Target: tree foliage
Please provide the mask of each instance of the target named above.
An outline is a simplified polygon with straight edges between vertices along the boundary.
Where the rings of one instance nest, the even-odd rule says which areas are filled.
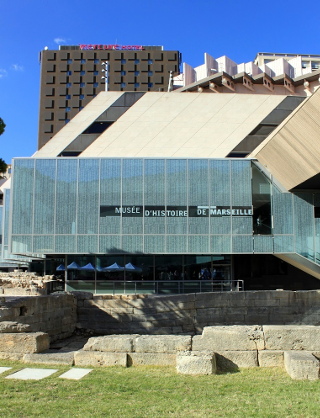
[[[3,120],[0,118],[0,134],[1,136],[4,132],[6,126]]]
[[[5,173],[7,169],[7,165],[4,160],[0,158],[0,173]],[[1,179],[1,175],[0,177]]]

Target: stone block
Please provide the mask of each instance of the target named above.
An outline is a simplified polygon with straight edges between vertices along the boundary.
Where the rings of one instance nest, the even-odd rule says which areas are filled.
[[[176,354],[160,353],[128,353],[128,365],[131,366],[147,365],[162,366],[175,366],[176,362]]]
[[[175,353],[178,351],[182,351],[191,350],[191,336],[167,335],[144,335],[136,338],[135,343],[135,352],[161,353]]]
[[[69,292],[78,300],[88,300],[93,298],[93,294],[89,292],[79,291],[71,291],[73,292]]]
[[[225,372],[236,371],[240,368],[247,368],[258,367],[257,351],[222,351],[216,353],[216,357],[217,369],[221,372]]]
[[[284,367],[284,356],[283,351],[271,350],[262,350],[258,351],[258,362],[260,367]]]
[[[301,380],[315,380],[319,379],[320,365],[319,359],[316,358],[311,352],[305,351],[284,351],[284,365],[287,372],[292,379]]]
[[[28,324],[24,324],[12,321],[4,321],[0,322],[0,333],[13,333],[30,332],[31,330],[31,326]]]
[[[0,352],[0,359],[3,360],[19,361],[22,360],[24,354],[23,353],[5,352]]]
[[[264,349],[264,341],[262,327],[260,326],[247,326],[235,325],[233,326],[213,326],[205,327],[201,336],[197,336],[193,337],[192,346],[192,350],[197,351],[209,350],[216,352],[231,350],[229,351],[238,351]]]
[[[125,353],[134,351],[134,341],[137,335],[107,335],[109,336],[94,337],[90,338],[83,348],[84,351],[90,351],[111,352],[116,352]]]
[[[216,361],[215,354],[211,352],[204,352],[188,351],[186,352],[181,352],[176,355],[176,367],[177,373],[183,374],[198,375],[208,375],[215,374],[217,369],[216,366]]]
[[[77,366],[92,366],[97,367],[101,366],[105,367],[112,366],[120,366],[127,367],[127,353],[113,353],[90,351],[79,351],[74,353],[74,364]]]
[[[29,363],[50,364],[61,364],[68,365],[72,366],[74,363],[74,353],[72,352],[47,352],[45,353],[41,353],[25,354],[22,359],[24,363]]]
[[[0,334],[0,352],[27,353],[38,353],[47,350],[49,347],[50,342],[49,335],[41,332],[35,333],[6,333]]]
[[[296,350],[300,350],[315,351],[319,350],[320,344],[320,326],[300,325],[269,325],[263,327],[265,338],[266,350],[281,350],[285,351]]]

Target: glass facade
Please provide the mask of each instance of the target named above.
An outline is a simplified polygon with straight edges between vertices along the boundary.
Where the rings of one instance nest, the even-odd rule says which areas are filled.
[[[243,159],[181,159],[129,158],[71,158],[37,159],[14,159],[11,252],[25,255],[42,254],[49,256],[70,255],[75,259],[82,256],[82,266],[85,257],[94,257],[98,268],[119,259],[122,266],[125,257],[132,262],[137,262],[131,257],[145,257],[145,263],[151,265],[150,256],[162,257],[168,261],[159,264],[171,265],[168,257],[175,257],[177,274],[192,277],[193,264],[188,257],[211,257],[222,254],[285,253],[297,253],[318,264],[320,249],[320,224],[314,213],[314,208],[320,201],[318,194],[295,194],[281,191],[259,167],[254,161]],[[152,260],[153,278],[169,273],[158,267],[157,260]],[[183,256],[183,261],[176,261]]]

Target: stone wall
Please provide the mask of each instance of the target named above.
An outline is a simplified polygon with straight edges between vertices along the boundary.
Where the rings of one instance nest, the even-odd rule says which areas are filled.
[[[0,338],[4,339],[4,333],[35,332],[43,332],[49,334],[51,342],[56,340],[65,338],[69,336],[74,332],[76,323],[76,300],[72,294],[57,294],[55,295],[31,297],[0,297]]]
[[[0,295],[17,296],[30,295],[35,296],[40,295],[44,295],[48,294],[48,290],[52,282],[55,278],[51,275],[39,276],[35,273],[17,270],[9,273],[5,272],[0,272]]]
[[[320,290],[312,291],[259,291],[237,292],[205,293],[163,296],[144,295],[118,296],[93,296],[89,293],[79,292],[74,292],[78,300],[78,319],[77,328],[84,329],[100,335],[115,334],[200,334],[205,326],[220,325],[252,325],[256,324],[275,325],[298,324],[305,325],[320,325]]]

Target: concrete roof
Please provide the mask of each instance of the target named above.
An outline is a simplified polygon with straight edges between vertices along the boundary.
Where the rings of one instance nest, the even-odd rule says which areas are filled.
[[[284,100],[284,95],[223,94],[189,93],[178,94],[174,93],[148,92],[129,109],[111,126],[103,133],[86,149],[81,153],[81,157],[203,157],[220,158],[226,156],[280,103]],[[101,94],[110,94],[101,92],[89,105],[94,104]],[[58,134],[50,142],[56,140]]]
[[[291,115],[270,134],[248,157],[257,158],[288,190],[292,189],[315,176],[320,172],[320,88],[314,94],[307,99],[293,111]]]
[[[89,126],[109,107],[124,93],[122,92],[102,92],[89,102],[89,104],[64,126],[55,136],[33,155],[35,157],[56,157],[76,138]]]

